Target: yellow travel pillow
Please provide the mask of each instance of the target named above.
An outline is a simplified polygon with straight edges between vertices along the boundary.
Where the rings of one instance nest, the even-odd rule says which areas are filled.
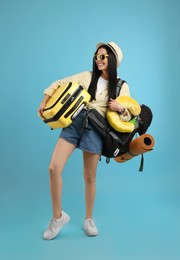
[[[133,131],[135,126],[132,120],[126,122],[121,120],[120,117],[119,113],[115,111],[112,111],[108,110],[107,113],[107,118],[111,126],[116,130],[120,132],[127,133],[125,132],[129,133]],[[134,116],[136,116],[140,114],[141,110],[141,108],[137,101],[132,98],[128,96],[118,96],[116,99],[116,101],[124,107]]]

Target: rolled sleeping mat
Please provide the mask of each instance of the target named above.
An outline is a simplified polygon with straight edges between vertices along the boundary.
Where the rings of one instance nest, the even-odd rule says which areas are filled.
[[[151,151],[153,149],[155,142],[153,137],[149,134],[143,134],[137,138],[133,139],[130,143],[128,152],[125,153],[119,156],[114,158],[115,161],[121,163],[125,162],[129,160],[138,155]]]

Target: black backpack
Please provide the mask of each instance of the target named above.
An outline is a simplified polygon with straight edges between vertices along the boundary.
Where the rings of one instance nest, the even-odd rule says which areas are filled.
[[[113,128],[111,126],[106,118],[105,118],[94,109],[89,110],[88,113],[87,117],[90,122],[94,125],[103,138],[103,147],[102,156],[106,156],[106,162],[109,163],[111,157],[112,158],[117,157],[127,152],[129,147],[130,142],[131,142],[137,132],[140,136],[146,132],[152,121],[153,115],[151,109],[147,106],[143,104],[141,106],[141,111],[140,115],[134,118],[136,122],[134,131],[130,133],[122,133],[117,131]],[[121,78],[118,82],[117,89],[117,96],[119,95],[121,87],[124,82]],[[142,155],[141,162],[139,171],[143,171],[143,159],[144,161],[143,154]]]

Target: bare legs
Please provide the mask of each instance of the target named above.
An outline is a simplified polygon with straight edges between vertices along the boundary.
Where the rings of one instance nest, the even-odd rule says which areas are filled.
[[[67,161],[70,156],[74,150],[75,146],[60,138],[57,143],[53,153],[49,168],[50,176],[50,187],[52,203],[53,212],[53,216],[56,220],[61,217],[62,205],[61,206],[62,190],[62,172]],[[84,168],[85,193],[86,207],[86,218],[92,218],[96,189],[96,171],[99,159],[99,155],[91,154],[93,153],[83,152]]]
[[[84,166],[84,172],[85,190],[86,208],[86,219],[91,218],[93,213],[95,196],[96,192],[96,171],[99,159],[99,155],[91,154],[93,153],[83,152]]]
[[[71,144],[64,140],[65,139],[60,138],[57,143],[53,153],[49,168],[50,176],[50,187],[52,203],[53,211],[53,216],[56,220],[57,219],[61,217],[62,204],[61,206],[62,188],[62,172],[65,165],[68,159],[74,150],[75,146]]]

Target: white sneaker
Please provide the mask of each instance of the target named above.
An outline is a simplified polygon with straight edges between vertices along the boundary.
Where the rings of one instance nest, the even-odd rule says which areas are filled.
[[[87,236],[97,236],[98,234],[98,230],[95,224],[93,219],[91,218],[89,219],[85,219],[83,229],[84,227],[84,230]]]
[[[50,240],[56,237],[64,225],[68,223],[70,219],[70,216],[63,211],[62,210],[62,215],[60,219],[58,220],[54,219],[53,218],[50,222],[48,227],[44,233],[43,234],[43,238],[47,240]]]

